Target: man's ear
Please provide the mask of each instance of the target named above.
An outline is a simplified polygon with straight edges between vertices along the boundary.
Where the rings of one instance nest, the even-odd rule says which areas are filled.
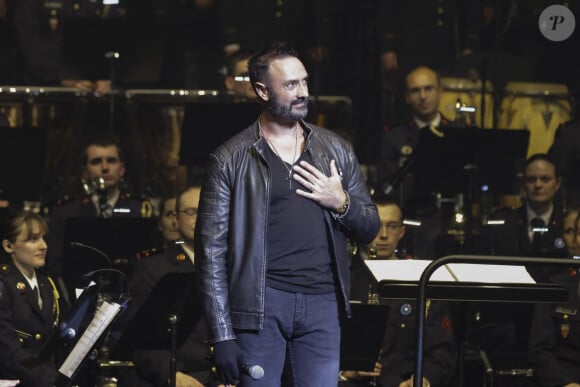
[[[264,84],[260,82],[256,82],[255,85],[255,90],[257,94],[262,100],[267,101],[269,100],[269,93],[268,89],[265,84]]]
[[[6,253],[11,254],[14,252],[13,244],[8,240],[6,239],[5,238],[2,242],[2,246]]]

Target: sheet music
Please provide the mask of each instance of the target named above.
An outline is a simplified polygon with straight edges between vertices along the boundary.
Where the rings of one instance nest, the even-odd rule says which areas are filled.
[[[500,283],[536,284],[536,283],[527,271],[524,266],[518,265],[504,265],[482,264],[452,263],[446,265],[455,274],[459,281],[463,282]]]
[[[431,277],[429,281],[468,282],[491,283],[509,283],[534,284],[535,282],[524,267],[520,265],[502,265],[480,264],[456,263],[451,263],[437,268]],[[384,280],[401,281],[411,281],[418,282],[424,270],[432,261],[430,260],[411,260],[368,260],[364,261],[374,276],[378,281]]]
[[[407,259],[402,260],[366,260],[364,261],[374,276],[378,281],[385,280],[408,281],[419,281],[421,275],[425,269],[432,261],[431,260]],[[430,281],[445,281],[454,282],[455,280],[449,271],[444,267],[439,267],[433,274],[430,279]]]
[[[96,310],[95,315],[87,328],[59,369],[60,374],[67,376],[70,380],[88,353],[121,309],[121,305],[104,301]]]

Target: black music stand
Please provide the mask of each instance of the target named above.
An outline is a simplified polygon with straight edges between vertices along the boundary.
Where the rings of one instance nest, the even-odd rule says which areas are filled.
[[[340,370],[348,370],[372,371],[379,357],[381,347],[389,311],[387,305],[351,303],[352,317],[342,322],[341,336]]]
[[[32,127],[14,127],[0,129],[0,163],[3,167],[0,179],[0,196],[12,202],[20,202],[24,200],[41,201],[46,181],[43,171],[45,167],[46,143],[46,128]]]
[[[526,159],[530,133],[528,130],[495,129],[479,129],[480,133],[478,140],[477,156],[476,165],[477,163],[476,181],[477,187],[481,190],[486,190],[498,194],[519,194],[520,186],[517,176],[521,171]]]
[[[455,255],[442,257],[433,261],[424,269],[418,282],[407,282],[403,289],[409,295],[415,295],[417,302],[417,313],[416,317],[417,325],[417,347],[414,374],[416,378],[413,383],[413,387],[420,387],[423,373],[423,345],[426,298],[453,301],[478,301],[501,302],[565,302],[568,298],[567,291],[560,286],[547,284],[517,284],[501,283],[495,284],[471,282],[428,282],[436,269],[448,263],[478,263],[502,265],[518,265],[534,263],[561,265],[580,266],[580,262],[568,259],[516,257],[493,256]],[[392,290],[389,283],[382,280],[379,283],[379,294],[384,298],[391,298]],[[460,368],[462,372],[462,351],[460,347]],[[460,371],[459,385],[463,384],[463,376]],[[399,281],[398,286],[406,283]]]
[[[475,187],[487,186],[487,190],[498,193],[512,192],[517,173],[517,168],[525,160],[530,132],[526,130],[513,130],[466,128],[444,128],[444,137],[439,137],[427,129],[422,129],[418,147],[413,153],[418,152],[412,167],[415,176],[416,188],[428,192],[437,192],[447,195],[462,193],[470,195]]]
[[[111,218],[71,218],[66,221],[64,236],[64,242],[62,262],[62,276],[71,300],[76,298],[74,294],[74,288],[82,288],[87,284],[82,275],[95,270],[110,268],[118,269],[127,275],[136,253],[151,248],[152,239],[157,229],[157,221],[152,218],[133,218],[113,217]],[[78,242],[90,247],[76,246],[72,242]],[[90,248],[91,247],[100,250],[104,255]]]
[[[155,286],[143,304],[133,313],[129,315],[129,320],[123,328],[118,344],[119,348],[129,348],[135,350],[143,350],[164,349],[170,351],[170,377],[174,386],[176,369],[175,354],[176,348],[180,346],[191,333],[200,320],[201,312],[200,298],[195,285],[195,273],[187,272],[166,273]]]

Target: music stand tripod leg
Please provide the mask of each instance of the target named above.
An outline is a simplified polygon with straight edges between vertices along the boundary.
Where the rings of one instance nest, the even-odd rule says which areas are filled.
[[[170,350],[170,363],[169,367],[170,371],[169,376],[169,387],[175,387],[176,385],[176,344],[176,335],[177,315],[173,314],[169,316],[169,330],[171,343]]]

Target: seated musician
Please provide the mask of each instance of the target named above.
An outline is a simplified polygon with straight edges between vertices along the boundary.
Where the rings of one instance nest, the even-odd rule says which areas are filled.
[[[523,171],[523,205],[515,209],[500,209],[493,214],[491,218],[504,220],[505,224],[498,226],[491,226],[490,234],[484,237],[489,239],[491,255],[565,257],[564,245],[561,234],[562,224],[562,211],[561,207],[556,199],[556,195],[560,188],[561,180],[559,173],[552,159],[547,154],[534,154],[527,159]],[[550,269],[530,265],[527,269],[537,282],[541,282],[546,279]]]
[[[384,189],[417,148],[421,134],[430,136],[443,137],[446,128],[460,126],[461,123],[452,121],[445,117],[439,110],[439,103],[443,90],[439,76],[433,69],[426,67],[417,67],[408,73],[405,78],[405,101],[409,106],[412,117],[410,122],[391,128],[385,128],[380,140],[379,154],[376,163],[377,179],[376,183]],[[423,259],[433,259],[438,255],[437,242],[441,232],[441,222],[436,213],[437,207],[430,192],[417,188],[421,182],[417,182],[413,173],[409,173],[400,180],[400,184],[394,188],[392,193],[401,204],[403,210],[407,216],[420,220],[423,225],[417,232],[414,256]]]
[[[45,264],[47,245],[44,239],[48,229],[46,222],[41,216],[30,212],[20,212],[11,214],[4,219],[1,227],[0,236],[2,243],[0,269],[0,375],[4,378],[21,381],[23,386],[32,387],[52,387],[58,374],[53,357],[43,361],[37,361],[35,358],[52,332],[59,323],[60,313],[59,294],[51,278],[44,274],[41,269]]]
[[[380,356],[373,372],[361,371],[341,371],[339,375],[339,387],[373,385],[369,382],[374,378],[378,380],[380,387],[412,387],[415,353],[416,321],[415,312],[415,302],[411,300],[388,301],[389,313]],[[428,301],[427,308],[425,330],[423,386],[448,386],[454,375],[456,364],[456,351],[448,303]],[[376,249],[376,259],[398,259],[396,251],[397,245],[404,235],[405,231],[401,209],[397,204],[391,201],[375,197],[374,201],[377,206],[382,225],[378,234],[373,243]],[[353,276],[353,288],[357,288],[357,278]]]
[[[578,360],[580,356],[580,301],[578,292],[580,275],[577,267],[563,269],[560,265],[560,270],[552,272],[548,282],[560,285],[568,291],[568,300],[564,302],[551,304],[547,303],[539,303],[534,306],[529,345],[528,360],[537,381],[542,387],[580,387],[580,364]],[[568,255],[572,257],[580,256],[580,206],[567,211],[564,217],[564,239]]]
[[[86,188],[83,194],[71,201],[59,201],[49,212],[50,231],[48,238],[51,250],[47,258],[47,272],[58,277],[61,273],[63,245],[65,236],[66,221],[71,218],[102,218],[117,217],[148,218],[152,216],[152,207],[149,201],[132,195],[123,185],[123,177],[125,173],[125,167],[122,150],[115,138],[107,136],[89,140],[83,151],[82,168],[82,178],[83,184]]]
[[[200,187],[194,186],[187,189],[178,196],[175,210],[180,238],[183,243],[175,244],[167,249],[162,253],[144,258],[137,264],[129,285],[130,295],[134,298],[129,305],[129,316],[134,315],[144,303],[147,297],[161,278],[167,273],[180,272],[194,272],[193,238],[200,192]],[[202,317],[190,335],[176,352],[176,385],[181,386],[213,386],[217,384],[211,369],[209,346],[205,340],[210,335]],[[133,358],[136,365],[136,375],[122,381],[122,386],[165,386],[169,377],[169,360],[170,352],[165,350],[134,351]]]

